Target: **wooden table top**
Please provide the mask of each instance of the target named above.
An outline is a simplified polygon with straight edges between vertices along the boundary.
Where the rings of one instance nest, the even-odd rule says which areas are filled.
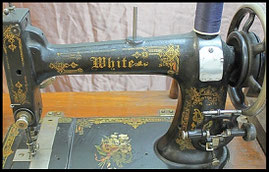
[[[159,115],[159,109],[175,109],[177,104],[177,100],[168,97],[170,91],[142,91],[120,92],[114,91],[116,92],[68,92],[46,93],[42,93],[43,110],[42,117],[49,111],[59,111],[64,112],[64,117],[119,117],[142,116],[154,116]],[[233,169],[266,169],[266,158],[262,150],[257,141],[257,140],[249,142],[244,141],[241,137],[235,137],[228,145],[231,155],[230,160],[224,168]],[[5,136],[9,127],[14,121],[12,111],[10,107],[10,101],[9,94],[3,94],[3,131],[2,129],[3,136]],[[226,105],[226,109],[234,109],[229,98],[227,100]]]

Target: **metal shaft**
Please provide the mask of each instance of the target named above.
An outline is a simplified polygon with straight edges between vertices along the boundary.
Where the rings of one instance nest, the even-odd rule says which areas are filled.
[[[137,36],[137,7],[133,7],[133,40],[135,40]]]

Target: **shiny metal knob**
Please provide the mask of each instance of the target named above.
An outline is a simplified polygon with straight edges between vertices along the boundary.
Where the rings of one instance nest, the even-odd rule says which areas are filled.
[[[184,131],[182,131],[182,139],[184,140],[188,138],[189,136],[188,137],[188,132]]]
[[[16,124],[17,128],[22,129],[26,129],[27,128],[29,124],[27,118],[24,116],[20,117],[16,122]]]
[[[20,111],[19,113],[18,111],[17,118],[16,123],[15,123],[17,127],[17,128],[22,129],[27,129],[29,125],[29,124],[31,121],[31,116],[29,112],[25,111]]]

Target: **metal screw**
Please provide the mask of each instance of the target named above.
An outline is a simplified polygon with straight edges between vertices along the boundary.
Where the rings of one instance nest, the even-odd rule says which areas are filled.
[[[13,29],[12,27],[12,31],[11,29],[12,33],[16,34],[20,32],[19,31],[18,29],[14,27]]]
[[[211,53],[213,53],[214,49],[213,51],[213,48],[209,48],[208,51]]]
[[[26,154],[23,153],[20,153],[19,156],[22,157]]]
[[[215,166],[219,165],[220,161],[216,158],[215,157],[212,161],[212,165]]]
[[[4,11],[3,11],[5,15],[8,15],[9,13],[9,9],[4,9]]]

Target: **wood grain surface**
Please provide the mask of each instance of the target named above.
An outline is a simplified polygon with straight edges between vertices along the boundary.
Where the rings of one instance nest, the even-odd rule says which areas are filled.
[[[159,109],[175,109],[177,104],[177,99],[173,99],[169,98],[169,91],[134,91],[130,92],[68,92],[46,93],[42,94],[43,109],[42,118],[49,111],[63,111],[66,117],[119,117],[142,116],[154,116],[159,115]],[[233,139],[228,145],[231,155],[230,160],[224,168],[233,169],[266,169],[266,158],[262,150],[257,141],[246,142],[240,137]],[[10,107],[10,101],[9,94],[3,94],[3,128],[2,132],[4,137],[7,132],[9,127],[14,121],[11,108]],[[228,97],[226,104],[226,109],[234,109],[229,98]]]

